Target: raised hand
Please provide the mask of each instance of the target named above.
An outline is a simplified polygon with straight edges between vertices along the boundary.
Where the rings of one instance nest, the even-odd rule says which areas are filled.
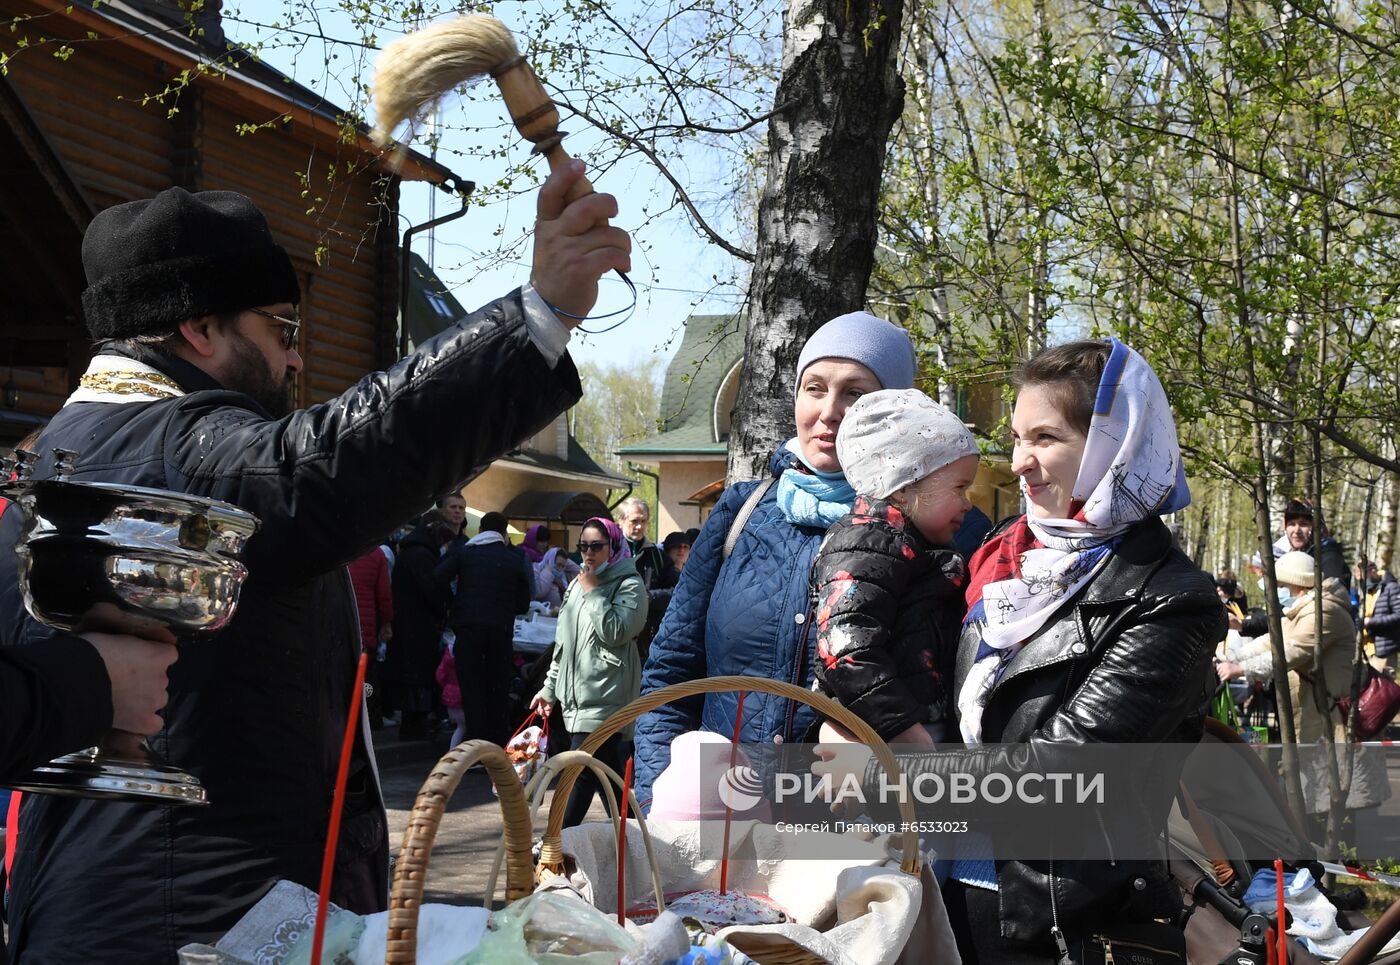
[[[566,204],[565,195],[584,172],[583,162],[575,160],[551,174],[539,191],[531,282],[538,293],[558,312],[561,322],[571,329],[580,323],[569,315],[586,316],[597,301],[599,278],[610,270],[629,271],[631,239],[625,230],[607,224],[618,212],[617,200],[610,194],[591,194]]]

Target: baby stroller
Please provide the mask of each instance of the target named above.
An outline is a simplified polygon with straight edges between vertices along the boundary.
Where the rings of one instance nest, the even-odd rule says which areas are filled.
[[[1188,758],[1182,775],[1180,793],[1168,823],[1168,852],[1171,871],[1184,896],[1188,958],[1191,965],[1257,965],[1270,961],[1265,932],[1275,927],[1274,913],[1254,913],[1242,899],[1254,874],[1263,866],[1257,857],[1266,854],[1282,859],[1287,871],[1308,868],[1316,880],[1324,873],[1302,822],[1290,810],[1275,776],[1253,746],[1244,742],[1232,728],[1209,718],[1201,746]],[[1400,950],[1377,954],[1400,930],[1400,903],[1397,899],[1374,924],[1359,912],[1337,911],[1337,923],[1346,933],[1371,926],[1339,959],[1320,958],[1291,937],[1286,942],[1290,965],[1318,965],[1331,960],[1343,965],[1400,965]],[[1222,755],[1231,766],[1222,768]]]

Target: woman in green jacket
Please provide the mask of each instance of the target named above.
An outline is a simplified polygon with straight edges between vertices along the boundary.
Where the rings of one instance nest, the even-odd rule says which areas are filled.
[[[620,528],[612,520],[594,516],[583,525],[577,547],[583,562],[581,573],[566,590],[559,615],[553,657],[543,688],[531,701],[531,709],[548,716],[555,700],[559,701],[564,721],[577,747],[605,720],[640,694],[641,664],[634,641],[646,624],[648,597]],[[601,786],[591,770],[584,770],[576,783],[565,813],[564,827],[581,824]],[[623,744],[630,743],[633,727],[629,725],[605,741],[593,756],[621,773],[624,767]]]

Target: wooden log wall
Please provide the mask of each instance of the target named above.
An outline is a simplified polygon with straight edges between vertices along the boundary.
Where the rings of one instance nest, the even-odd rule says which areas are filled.
[[[53,15],[42,18],[45,37],[74,39],[75,52],[65,61],[52,56],[52,47],[17,51],[13,37],[0,36],[0,49],[11,55],[8,79],[95,210],[153,195],[175,183],[196,190],[230,189],[250,196],[265,213],[274,235],[290,252],[303,285],[301,350],[306,362],[298,400],[306,405],[333,397],[365,373],[392,363],[397,319],[397,184],[369,166],[371,160],[358,148],[283,122],[240,136],[239,126],[274,121],[277,112],[246,97],[243,83],[233,77],[198,79],[197,90],[159,103],[148,96],[163,91],[174,70],[158,58],[111,39],[83,44],[85,29]],[[60,405],[67,388],[49,371],[15,375],[30,402],[52,413]],[[0,0],[0,17],[31,12],[22,0]]]
[[[314,403],[334,396],[365,373],[386,364],[380,335],[387,324],[392,332],[396,308],[382,305],[379,245],[395,246],[392,228],[385,228],[386,212],[380,178],[364,166],[364,158],[343,144],[320,145],[296,138],[291,124],[240,135],[237,127],[250,119],[232,107],[214,103],[210,97],[202,120],[202,188],[238,191],[254,198],[266,215],[275,235],[291,254],[303,284],[302,314],[306,323],[301,349],[306,363],[301,385],[303,403]]]
[[[97,210],[125,201],[150,196],[175,182],[171,154],[171,126],[166,117],[167,108],[153,102],[141,103],[143,96],[165,86],[151,62],[141,67],[107,58],[116,45],[87,46],[65,62],[43,49],[12,53],[8,78],[76,181]]]

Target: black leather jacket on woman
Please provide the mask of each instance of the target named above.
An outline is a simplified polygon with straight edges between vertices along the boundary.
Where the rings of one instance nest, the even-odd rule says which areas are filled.
[[[101,350],[152,364],[187,391],[176,399],[70,403],[54,417],[35,448],[43,454],[36,475],[51,476],[54,445],[80,452],[74,479],[112,482],[186,492],[232,502],[256,514],[262,525],[243,555],[249,572],[234,619],[222,631],[185,641],[171,674],[165,729],[151,741],[160,755],[199,777],[209,793],[209,807],[170,807],[36,795],[26,799],[12,881],[9,927],[10,954],[17,963],[173,962],[181,944],[217,940],[281,877],[317,889],[336,768],[361,643],[356,606],[346,566],[441,493],[545,426],[581,396],[577,372],[566,355],[552,367],[528,335],[520,294],[515,293],[474,312],[387,371],[368,375],[337,398],[275,420],[247,395],[223,389],[193,365],[143,346],[121,343]],[[360,914],[381,910],[387,900],[388,850],[386,818],[369,751],[361,742],[352,761],[331,900]],[[25,615],[15,582],[16,512],[0,520],[0,643],[41,645],[47,630]]]
[[[1226,618],[1211,579],[1171,545],[1168,529],[1155,517],[1130,528],[1099,575],[1040,633],[1026,643],[988,697],[982,722],[984,749],[972,752],[974,765],[1006,772],[1058,769],[1050,763],[1058,746],[1091,744],[1194,743],[1200,739],[1207,703],[1214,690],[1213,650],[1226,631]],[[1076,849],[1066,845],[1064,860],[996,860],[1003,937],[1051,948],[1053,874],[1055,912],[1062,930],[1073,941],[1097,925],[1171,915],[1180,902],[1162,861],[1140,858],[1081,860]],[[1182,754],[1145,752],[1142,769],[1154,779],[1113,794],[1114,827],[1122,828],[1124,814],[1141,836],[1129,854],[1155,854],[1155,838],[1163,831],[1177,781]],[[920,774],[971,770],[967,756],[934,754],[912,759],[907,766],[911,779]],[[959,645],[954,692],[959,691],[979,648],[978,630],[969,627]]]

